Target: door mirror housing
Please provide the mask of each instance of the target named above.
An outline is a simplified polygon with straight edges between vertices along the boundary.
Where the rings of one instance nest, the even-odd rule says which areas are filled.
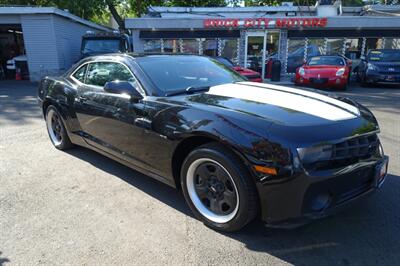
[[[133,82],[123,81],[110,81],[112,82],[107,82],[104,87],[104,91],[115,94],[126,94],[130,96],[132,101],[137,101],[143,99],[143,97],[132,83]]]

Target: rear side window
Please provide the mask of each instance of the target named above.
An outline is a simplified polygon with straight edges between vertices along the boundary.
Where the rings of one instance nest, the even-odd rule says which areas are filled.
[[[86,74],[87,64],[85,64],[85,65],[79,68],[73,75],[74,78],[79,81],[83,83],[84,83],[85,75]]]
[[[107,82],[119,80],[122,81],[126,81],[135,82],[134,78],[128,69],[123,65],[119,63],[109,62],[100,62],[96,63],[90,63],[85,83],[91,85],[99,86],[103,87]]]

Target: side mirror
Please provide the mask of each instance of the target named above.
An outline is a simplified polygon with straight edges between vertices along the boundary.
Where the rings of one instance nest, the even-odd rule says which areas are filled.
[[[132,83],[127,81],[110,81],[112,82],[107,82],[104,87],[104,91],[115,94],[126,94],[130,96],[132,101],[137,101],[143,99],[143,97],[138,91]]]

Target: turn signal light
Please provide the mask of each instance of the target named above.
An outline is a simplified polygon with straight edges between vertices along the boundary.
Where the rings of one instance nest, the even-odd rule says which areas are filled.
[[[260,172],[266,174],[273,175],[277,175],[277,171],[276,169],[271,167],[267,167],[255,165],[254,168],[257,172]]]

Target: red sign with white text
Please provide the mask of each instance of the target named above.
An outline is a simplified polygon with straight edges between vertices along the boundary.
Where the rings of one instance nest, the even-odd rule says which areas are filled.
[[[326,27],[327,23],[327,18],[264,18],[248,18],[244,19],[204,19],[204,28],[237,28],[241,27],[246,28],[285,28],[308,27]]]

